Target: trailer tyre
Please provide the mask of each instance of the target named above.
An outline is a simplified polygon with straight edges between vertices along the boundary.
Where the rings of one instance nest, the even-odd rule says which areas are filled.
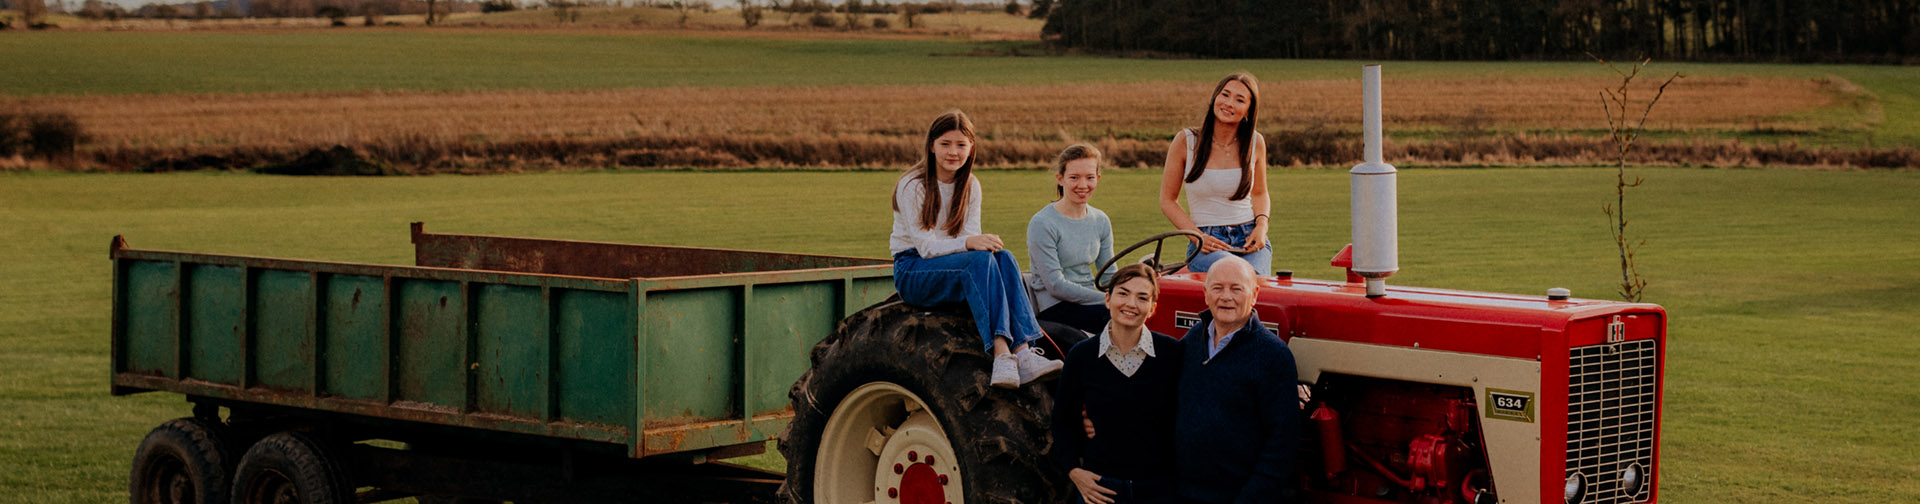
[[[318,441],[305,434],[294,432],[281,432],[265,437],[253,445],[242,459],[236,472],[232,489],[232,504],[349,504],[357,501],[352,487],[348,484],[345,472]]]
[[[167,504],[220,503],[228,500],[229,481],[228,477],[233,458],[225,441],[226,427],[216,420],[181,418],[168,421],[150,431],[139,446],[134,457],[129,482],[131,504]]]
[[[879,504],[1047,503],[1064,501],[1069,484],[1047,457],[1052,442],[1048,423],[1052,406],[1051,385],[1043,382],[1008,391],[989,387],[990,358],[983,350],[970,316],[963,311],[920,310],[895,301],[868,308],[841,321],[835,332],[812,349],[812,366],[789,391],[796,417],[780,438],[780,450],[788,462],[788,476],[779,492],[784,502],[825,504],[872,502]]]

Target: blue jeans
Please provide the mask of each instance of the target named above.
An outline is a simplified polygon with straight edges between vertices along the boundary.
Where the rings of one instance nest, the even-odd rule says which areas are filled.
[[[903,301],[910,305],[929,307],[964,302],[970,309],[989,355],[995,337],[1006,337],[1010,348],[1016,348],[1038,337],[1041,333],[1017,264],[1009,251],[967,251],[931,258],[921,258],[916,251],[911,249],[895,254],[894,280],[895,286]]]
[[[1272,249],[1269,241],[1262,249],[1248,253],[1242,253],[1224,250],[1199,255],[1186,268],[1193,272],[1206,272],[1212,264],[1230,254],[1239,256],[1251,264],[1259,277],[1271,276]],[[1219,226],[1199,226],[1202,233],[1219,239],[1233,247],[1244,247],[1254,227],[1257,220],[1240,224]],[[1190,243],[1188,249],[1190,255],[1198,246]]]

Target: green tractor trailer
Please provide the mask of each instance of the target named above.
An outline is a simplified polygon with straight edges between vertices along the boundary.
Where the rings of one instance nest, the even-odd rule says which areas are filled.
[[[881,259],[433,233],[413,224],[414,266],[357,264],[135,249],[116,236],[113,245],[112,393],[119,395],[158,391],[183,394],[193,414],[155,427],[137,449],[130,479],[132,503],[313,503],[372,502],[409,497],[431,502],[757,502],[775,500],[784,475],[719,461],[759,453],[794,422],[798,381],[844,318],[892,297],[891,261]],[[961,315],[910,311],[894,302],[892,312],[929,324],[961,325]],[[923,439],[903,432],[894,444],[910,449]],[[876,401],[899,400],[884,393],[866,395]],[[871,467],[855,486],[875,481]]]

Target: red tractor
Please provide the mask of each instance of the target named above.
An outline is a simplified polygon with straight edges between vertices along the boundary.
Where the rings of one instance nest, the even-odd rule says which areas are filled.
[[[1341,281],[1297,279],[1286,272],[1263,280],[1256,309],[1262,321],[1288,344],[1313,398],[1306,406],[1297,484],[1303,501],[1329,503],[1530,503],[1611,504],[1655,502],[1666,313],[1657,305],[1570,298],[1564,289],[1550,289],[1544,297],[1388,286],[1383,281],[1397,270],[1394,168],[1380,161],[1378,66],[1365,73],[1367,161],[1353,169],[1354,242],[1331,261],[1348,272]],[[894,304],[877,305],[850,316],[812,351],[813,366],[791,389],[796,417],[781,441],[790,469],[782,494],[789,502],[864,503],[1060,502],[1070,498],[1071,486],[1048,459],[1049,386],[1001,392],[986,388],[986,361],[965,315]],[[1152,331],[1183,336],[1205,309],[1202,294],[1205,274],[1180,271],[1180,263],[1168,263]],[[1184,234],[1170,233],[1145,240],[1128,250]]]

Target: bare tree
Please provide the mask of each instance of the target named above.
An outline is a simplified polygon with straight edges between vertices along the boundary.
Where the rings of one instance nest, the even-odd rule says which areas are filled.
[[[363,16],[363,26],[376,26],[381,24],[384,13],[380,5],[374,2],[366,2],[361,5],[361,12]]]
[[[678,15],[677,24],[682,27],[686,26],[689,20],[691,11],[694,7],[693,2],[686,0],[673,0],[669,5]]]
[[[45,18],[47,10],[44,0],[17,0],[16,2],[22,17],[22,22],[25,26],[32,27],[45,23]]]
[[[167,21],[170,25],[172,20],[178,16],[178,10],[175,6],[168,4],[149,3],[142,6],[137,10],[138,17],[149,19],[158,19]]]
[[[763,15],[763,11],[760,6],[753,4],[751,0],[738,0],[741,15],[744,23],[747,28],[752,28],[756,26],[761,22]]]
[[[848,29],[860,29],[863,25],[864,18],[863,7],[861,0],[845,0],[843,5],[845,21]]]
[[[906,28],[912,29],[920,27],[921,21],[921,15],[925,8],[921,5],[916,3],[903,3],[898,8],[898,12],[899,18]]]
[[[1636,253],[1645,243],[1644,239],[1634,243],[1626,233],[1630,221],[1626,218],[1625,199],[1626,189],[1640,186],[1645,181],[1639,177],[1630,182],[1625,179],[1624,171],[1628,156],[1651,111],[1664,94],[1665,89],[1682,75],[1676,73],[1661,84],[1653,97],[1645,103],[1641,116],[1636,122],[1629,117],[1630,107],[1636,105],[1629,98],[1630,85],[1651,59],[1639,60],[1626,72],[1607,61],[1594,57],[1622,77],[1619,87],[1601,91],[1601,102],[1606,113],[1609,129],[1609,138],[1615,143],[1617,158],[1616,203],[1603,205],[1603,211],[1609,218],[1609,224],[1618,249],[1621,273],[1621,282],[1617,290],[1625,301],[1638,302],[1642,299],[1647,282],[1637,269]]]

